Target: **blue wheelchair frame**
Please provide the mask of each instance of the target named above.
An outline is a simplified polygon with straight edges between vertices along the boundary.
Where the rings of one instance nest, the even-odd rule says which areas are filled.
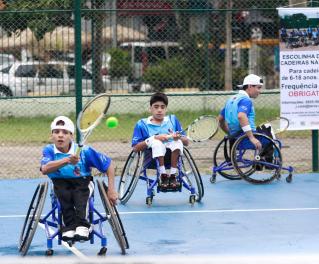
[[[176,176],[177,181],[180,182],[180,187],[175,189],[171,188],[161,188],[160,184],[159,162],[158,158],[153,159],[150,150],[136,153],[132,151],[128,157],[122,173],[119,185],[119,190],[121,203],[124,204],[128,201],[136,187],[138,180],[145,181],[147,186],[146,193],[146,204],[151,206],[155,193],[163,192],[181,192],[183,187],[190,192],[189,203],[194,204],[197,200],[199,203],[204,194],[204,190],[201,177],[197,167],[188,150],[189,149],[184,148],[184,156],[179,156],[177,164],[178,173]],[[164,162],[166,169],[170,169],[170,155],[171,151],[168,150],[164,158]],[[137,167],[131,175],[130,172],[131,160],[136,160],[136,165]],[[156,170],[155,178],[151,178],[147,174],[148,169]],[[185,173],[185,171],[187,164],[192,172],[191,177]]]
[[[53,240],[57,235],[58,239],[58,245],[62,245],[62,235],[60,231],[60,227],[62,226],[62,219],[61,206],[57,198],[54,193],[53,189],[51,188],[50,196],[51,198],[51,205],[52,209],[42,218],[38,221],[45,226],[45,231],[47,239],[47,254],[49,254],[53,247]],[[94,191],[89,200],[89,213],[88,215],[90,224],[93,226],[93,230],[90,232],[89,239],[90,243],[94,245],[94,235],[101,239],[101,247],[103,248],[107,246],[107,239],[103,231],[102,224],[103,222],[107,221],[107,218],[97,211],[94,207]],[[98,224],[98,230],[95,230],[94,226]],[[56,228],[53,231],[53,233],[51,227]],[[94,216],[98,216],[95,218]]]
[[[19,251],[23,257],[26,255],[30,246],[37,227],[39,223],[44,225],[45,232],[47,240],[47,249],[45,253],[48,256],[53,255],[53,239],[57,238],[59,246],[62,244],[62,235],[60,230],[62,226],[62,215],[61,206],[52,188],[50,192],[51,202],[51,210],[43,217],[41,218],[47,194],[49,182],[43,182],[38,185],[33,196],[26,215],[19,241]],[[116,207],[111,204],[107,196],[107,186],[103,180],[97,180],[97,186],[106,215],[104,217],[94,206],[94,191],[89,198],[88,218],[89,222],[92,226],[92,230],[89,235],[89,241],[93,245],[95,236],[101,240],[101,248],[97,255],[104,256],[107,250],[107,239],[103,231],[103,222],[108,221],[116,239],[121,249],[121,253],[124,255],[129,246],[125,231],[117,210]],[[75,241],[72,240],[67,242],[70,247]]]
[[[153,199],[155,187],[156,187],[156,189],[157,193],[170,191],[169,189],[167,190],[163,190],[161,189],[159,184],[160,178],[159,168],[160,166],[158,157],[154,159],[150,159],[144,160],[143,165],[142,171],[141,172],[142,176],[139,176],[139,179],[145,181],[147,185],[147,188],[146,195],[147,193],[146,202],[148,205],[148,200],[152,200]],[[190,191],[190,196],[189,200],[191,204],[195,203],[196,199],[196,190],[194,186],[192,186],[186,182],[185,178],[186,176],[182,169],[183,163],[182,156],[179,156],[178,159],[177,166],[178,172],[177,177],[177,181],[181,183],[180,187],[177,191],[181,192],[183,187]],[[152,179],[147,176],[147,169],[156,169],[156,179]],[[171,162],[166,162],[165,165],[166,169],[170,169],[171,164],[169,163]],[[165,156],[166,160],[168,155],[170,159],[170,151],[168,151]],[[144,159],[147,154],[148,153],[144,152]],[[155,167],[151,165],[154,165],[154,160],[155,162]]]
[[[260,160],[259,154],[256,149],[254,155],[255,161],[244,159],[243,158],[245,151],[254,149],[253,145],[249,142],[247,136],[243,135],[236,137],[231,149],[231,157],[229,157],[227,147],[227,142],[230,142],[230,138],[226,135],[223,139],[218,145],[214,153],[214,165],[212,169],[212,176],[210,180],[213,184],[216,180],[216,175],[217,173],[226,178],[233,180],[243,179],[249,181],[249,178],[256,171],[253,167],[256,162],[261,165],[268,166],[277,171],[286,170],[289,174],[286,178],[287,183],[292,181],[292,172],[294,171],[293,167],[289,166],[286,167],[282,166],[282,160],[280,151],[282,147],[281,141],[277,139],[273,139],[264,134],[258,133],[254,133],[255,136],[260,138],[261,136],[261,141],[270,142],[274,147],[274,156],[275,160],[280,159],[280,163],[270,163],[266,161]],[[216,164],[216,156],[219,149],[223,143],[225,144],[224,149],[224,153],[225,161],[221,162],[221,164]],[[275,178],[280,178],[280,173],[274,177],[269,178],[269,180],[259,181],[250,181],[254,183],[266,183],[271,181]],[[241,169],[251,167],[251,170],[246,171],[243,175]],[[227,173],[230,171],[236,170],[237,174],[233,174]],[[247,140],[246,144],[245,145],[244,140]],[[237,164],[241,163],[241,165]]]

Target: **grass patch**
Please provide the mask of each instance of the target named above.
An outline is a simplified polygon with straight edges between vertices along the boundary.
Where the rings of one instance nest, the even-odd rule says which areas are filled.
[[[21,118],[10,117],[8,118],[0,118],[0,143],[21,144],[46,143],[50,141],[50,125],[55,116],[45,116],[47,117]],[[133,130],[136,123],[139,119],[149,116],[149,112],[142,114],[129,114],[113,115],[119,119],[119,126],[116,128],[107,128],[104,121],[95,129],[89,140],[90,142],[99,141],[115,141],[130,142],[131,140]],[[185,129],[193,120],[202,115],[218,115],[218,112],[213,112],[210,110],[204,110],[195,112],[187,111],[179,111],[174,113],[180,120]],[[274,117],[279,116],[279,109],[261,109],[256,111],[257,120],[255,124],[259,124],[267,120],[273,119]],[[307,137],[311,134],[304,131],[298,132],[290,132],[285,134],[292,134],[297,137]],[[70,117],[74,122],[76,120],[74,115]]]

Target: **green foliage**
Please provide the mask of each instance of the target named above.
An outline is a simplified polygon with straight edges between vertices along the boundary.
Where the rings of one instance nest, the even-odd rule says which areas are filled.
[[[3,14],[0,21],[0,25],[8,34],[15,32],[18,30],[24,31],[27,27],[31,29],[37,39],[38,40],[42,39],[45,33],[52,31],[55,27],[60,26],[64,26],[73,24],[71,19],[72,13],[70,12],[45,12],[45,10],[70,10],[74,8],[74,0],[36,0],[38,1],[30,0],[19,1],[8,1],[7,6],[5,11],[20,11],[18,12],[12,12]],[[87,1],[81,0],[82,8]]]
[[[166,60],[162,60],[157,64],[153,66],[149,66],[145,72],[143,76],[143,80],[154,88],[155,91],[161,91],[165,88],[174,87],[174,88],[179,87],[187,87],[190,80],[190,76],[188,74],[188,70],[186,66],[183,58],[176,57],[171,59]]]
[[[131,72],[131,67],[130,63],[129,54],[128,52],[117,48],[114,48],[108,51],[111,56],[110,66],[109,73],[111,78],[117,78],[125,76],[128,76]]]

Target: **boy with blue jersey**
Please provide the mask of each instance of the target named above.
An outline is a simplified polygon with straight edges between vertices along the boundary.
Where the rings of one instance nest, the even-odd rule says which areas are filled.
[[[68,118],[64,116],[57,116],[51,124],[51,136],[53,143],[44,147],[41,163],[41,171],[44,175],[48,175],[52,181],[54,186],[54,192],[58,199],[61,205],[63,225],[61,229],[62,235],[62,240],[67,241],[85,241],[89,239],[90,228],[90,224],[87,219],[88,215],[88,201],[94,189],[93,178],[91,174],[91,167],[97,168],[100,172],[107,174],[109,186],[107,196],[114,205],[117,199],[117,193],[114,186],[114,167],[110,158],[103,154],[88,146],[83,147],[79,157],[75,155],[76,153],[77,144],[73,141],[73,137],[75,129],[72,121]]]
[[[167,96],[163,93],[156,93],[151,96],[150,103],[150,108],[151,116],[138,121],[135,126],[132,139],[132,146],[134,151],[138,152],[148,149],[152,151],[152,157],[159,159],[160,186],[164,189],[168,188],[177,189],[180,185],[176,178],[178,157],[183,154],[183,145],[187,146],[189,143],[187,137],[183,136],[184,133],[181,134],[178,132],[183,130],[179,121],[175,115],[166,115],[168,100]],[[164,163],[164,159],[167,149],[171,149],[171,167],[169,175],[166,173],[166,169]]]
[[[255,112],[253,103],[252,99],[254,99],[258,97],[261,91],[263,85],[263,81],[258,75],[250,74],[244,78],[243,84],[238,86],[243,89],[228,99],[224,108],[222,109],[218,118],[220,122],[220,125],[224,132],[233,137],[239,136],[240,134],[245,133],[249,139],[256,149],[261,149],[262,146],[258,139],[256,139],[252,133],[256,131],[255,118]]]

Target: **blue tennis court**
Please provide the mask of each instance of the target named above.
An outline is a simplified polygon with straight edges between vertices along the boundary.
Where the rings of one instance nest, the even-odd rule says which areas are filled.
[[[152,207],[147,207],[145,203],[145,188],[140,182],[132,197],[125,206],[119,204],[118,208],[130,243],[129,256],[164,255],[228,255],[301,254],[316,254],[318,250],[319,238],[319,227],[317,223],[319,218],[319,201],[318,197],[319,181],[319,174],[300,174],[295,176],[291,184],[286,183],[284,179],[267,185],[253,185],[243,181],[231,181],[218,178],[217,184],[210,184],[208,175],[203,177],[205,193],[202,203],[191,206],[188,202],[189,193],[162,193],[155,195]],[[1,237],[0,244],[0,253],[2,257],[18,255],[17,245],[25,214],[35,188],[39,182],[46,179],[35,180],[0,180],[0,197],[1,201],[0,228]],[[95,256],[101,247],[97,239],[95,244],[83,243],[76,243],[71,250],[62,245],[54,244],[54,254],[60,256]],[[39,226],[28,253],[31,256],[43,256],[46,249],[45,231]],[[120,250],[110,230],[110,226],[106,223],[108,242],[108,256],[120,256]],[[97,196],[96,201],[97,208],[103,212],[101,201]],[[43,214],[49,206],[49,194]]]

